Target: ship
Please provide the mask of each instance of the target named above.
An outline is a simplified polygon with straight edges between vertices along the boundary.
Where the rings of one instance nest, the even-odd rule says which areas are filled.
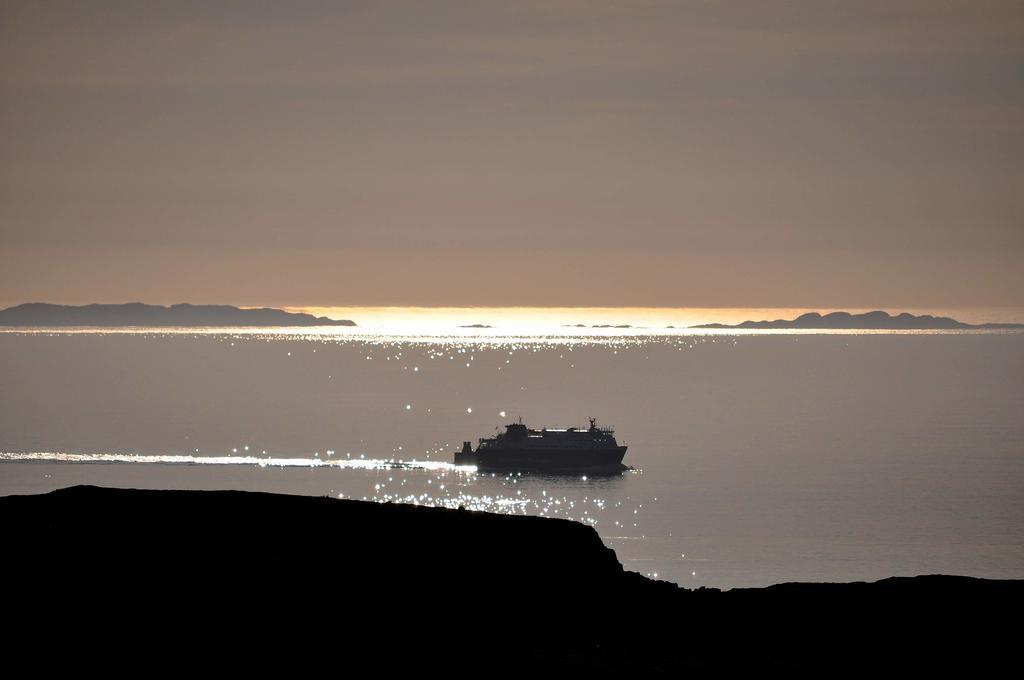
[[[461,450],[456,452],[454,458],[455,465],[476,466],[479,470],[551,472],[556,473],[616,473],[628,468],[622,463],[627,447],[616,442],[613,428],[598,427],[594,418],[589,418],[589,429],[570,428],[560,429],[545,428],[538,430],[527,427],[520,417],[519,422],[506,425],[506,431],[490,438],[480,438],[475,451],[469,441],[465,441]]]

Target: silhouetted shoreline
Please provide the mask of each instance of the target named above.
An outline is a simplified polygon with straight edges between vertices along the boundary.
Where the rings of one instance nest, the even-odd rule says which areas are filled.
[[[755,321],[749,320],[733,325],[718,323],[696,325],[690,328],[717,329],[848,329],[871,330],[916,330],[967,329],[1009,329],[1024,328],[1024,324],[1014,323],[999,323],[969,324],[947,317],[937,317],[930,315],[922,315],[916,316],[905,312],[894,316],[882,311],[874,311],[860,314],[838,311],[823,315],[816,312],[806,313],[793,320]]]
[[[115,304],[94,304],[79,306],[58,305],[45,303],[27,303],[0,310],[0,326],[27,327],[237,327],[292,326],[356,326],[352,320],[339,320],[269,308],[247,309],[224,305],[194,305],[185,303],[166,306],[137,303]]]
[[[322,498],[233,491],[156,491],[73,487],[41,495],[0,497],[0,516],[6,529],[4,577],[35,596],[32,612],[73,627],[101,609],[122,613],[128,635],[150,636],[174,628],[173,617],[184,613],[190,636],[212,632],[228,641],[273,640],[275,634],[293,634],[295,624],[337,655],[340,666],[373,656],[386,665],[428,668],[436,655],[453,655],[457,663],[492,663],[500,667],[664,672],[691,668],[750,667],[886,668],[891,666],[985,668],[1015,660],[1014,619],[1024,598],[1024,581],[998,581],[952,576],[892,578],[872,583],[793,583],[754,589],[685,589],[626,571],[591,527],[567,520]],[[325,612],[332,615],[327,629],[308,630]]]

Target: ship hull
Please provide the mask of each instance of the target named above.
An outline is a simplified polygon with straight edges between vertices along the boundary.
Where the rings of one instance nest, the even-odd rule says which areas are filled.
[[[622,463],[627,447],[623,445],[596,450],[527,448],[511,447],[490,448],[486,450],[456,452],[454,461],[455,465],[473,465],[482,471],[524,471],[569,473],[584,472],[598,473],[620,472],[627,467]]]

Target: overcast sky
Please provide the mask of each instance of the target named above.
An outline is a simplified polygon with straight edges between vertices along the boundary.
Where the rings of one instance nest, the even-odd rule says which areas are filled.
[[[599,2],[163,2],[2,2],[0,16],[0,302],[227,302],[244,305],[580,305],[877,307],[1024,306],[1024,2]]]

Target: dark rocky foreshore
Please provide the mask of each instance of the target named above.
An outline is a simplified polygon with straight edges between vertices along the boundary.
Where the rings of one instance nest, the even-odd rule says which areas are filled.
[[[74,487],[43,495],[0,497],[5,553],[2,567],[8,588],[20,594],[22,620],[53,625],[99,641],[112,633],[148,646],[173,636],[177,654],[238,651],[240,664],[252,665],[301,643],[307,655],[330,656],[338,669],[370,660],[382,671],[398,668],[479,673],[576,668],[633,672],[726,667],[801,667],[833,670],[901,668],[983,669],[1018,662],[1015,620],[1024,601],[1024,581],[997,581],[949,576],[925,576],[846,584],[785,584],[762,589],[688,590],[625,571],[592,528],[571,521],[320,498],[228,491],[148,491]],[[192,646],[178,644],[184,634]]]

